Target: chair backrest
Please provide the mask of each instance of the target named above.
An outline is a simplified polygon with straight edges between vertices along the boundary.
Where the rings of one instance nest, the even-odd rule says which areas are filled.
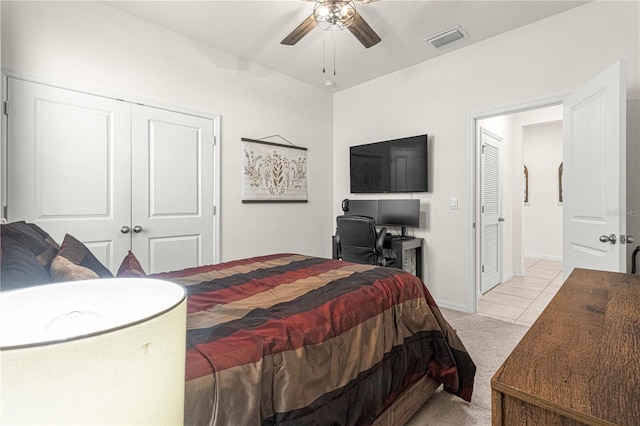
[[[376,230],[374,219],[364,216],[345,215],[336,217],[337,225],[337,231],[340,251],[342,260],[351,262],[376,265],[380,263],[380,259],[382,247],[380,243],[377,244],[378,234]]]

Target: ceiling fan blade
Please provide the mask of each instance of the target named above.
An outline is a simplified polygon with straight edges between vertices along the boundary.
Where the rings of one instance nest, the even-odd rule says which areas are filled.
[[[287,36],[281,41],[281,44],[286,45],[295,45],[299,41],[312,30],[317,26],[317,24],[312,14],[310,16],[299,25]]]
[[[381,41],[381,39],[369,25],[361,16],[358,12],[356,15],[353,23],[347,27],[352,34],[363,44],[365,48],[369,48],[373,46]]]

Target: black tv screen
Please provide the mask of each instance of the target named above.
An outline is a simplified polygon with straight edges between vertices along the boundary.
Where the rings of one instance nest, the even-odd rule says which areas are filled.
[[[417,192],[428,192],[428,173],[427,134],[350,147],[350,185],[351,193],[394,193]]]

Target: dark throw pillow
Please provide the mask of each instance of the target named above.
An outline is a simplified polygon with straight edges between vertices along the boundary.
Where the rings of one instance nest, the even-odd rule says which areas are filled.
[[[14,240],[30,251],[37,259],[37,261],[47,269],[51,262],[58,252],[59,246],[47,233],[35,224],[19,221],[0,225],[0,231],[1,237],[8,237]]]
[[[0,265],[0,290],[4,291],[34,286],[49,283],[52,281],[49,275],[45,269],[38,261],[36,257],[31,251],[15,240],[5,235],[0,238],[1,242],[2,258]]]
[[[146,274],[138,260],[130,249],[128,253],[123,260],[117,272],[116,277],[121,278],[135,278],[146,277]]]
[[[52,264],[51,274],[58,280],[65,280],[97,278],[114,278],[111,273],[90,251],[84,244],[69,234],[66,234],[62,244],[58,253]],[[86,268],[97,275],[97,277],[85,270]],[[75,265],[83,268],[74,268]],[[57,259],[60,257],[65,259]]]

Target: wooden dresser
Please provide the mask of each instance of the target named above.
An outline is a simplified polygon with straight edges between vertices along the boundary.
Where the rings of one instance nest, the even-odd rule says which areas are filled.
[[[492,378],[492,425],[498,425],[640,425],[640,276],[580,269],[575,269],[542,314]]]

